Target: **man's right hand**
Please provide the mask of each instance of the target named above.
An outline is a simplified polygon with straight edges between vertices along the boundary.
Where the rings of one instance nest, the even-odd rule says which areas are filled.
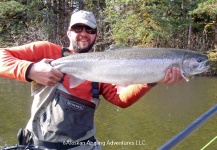
[[[28,75],[28,79],[34,80],[35,81],[40,84],[49,86],[53,86],[57,84],[61,79],[63,77],[63,73],[58,70],[59,69],[53,68],[49,63],[54,60],[52,59],[44,59],[39,62],[35,63],[31,68]]]

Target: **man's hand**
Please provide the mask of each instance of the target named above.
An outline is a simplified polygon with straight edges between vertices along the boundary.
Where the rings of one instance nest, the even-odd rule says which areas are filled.
[[[180,69],[178,67],[174,67],[172,68],[167,70],[165,75],[163,79],[160,81],[158,82],[166,85],[170,85],[175,83],[179,83],[183,81],[185,79],[181,76]]]
[[[58,69],[54,68],[49,64],[53,59],[44,59],[39,62],[34,64],[31,68],[28,75],[28,79],[30,79],[36,81],[38,83],[43,84],[41,85],[53,86],[57,84],[57,82],[59,82],[63,76],[63,72],[62,74]]]

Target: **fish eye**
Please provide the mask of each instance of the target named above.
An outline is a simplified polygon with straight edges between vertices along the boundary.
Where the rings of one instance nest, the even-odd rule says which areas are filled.
[[[200,58],[196,61],[200,63],[201,62],[203,62],[203,58]]]

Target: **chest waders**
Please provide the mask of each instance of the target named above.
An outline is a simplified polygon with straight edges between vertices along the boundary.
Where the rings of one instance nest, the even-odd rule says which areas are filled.
[[[73,140],[73,143],[66,143],[71,141],[61,142],[51,142],[35,139],[33,135],[25,129],[20,129],[18,133],[18,140],[19,144],[11,147],[5,148],[5,150],[14,149],[36,149],[40,150],[41,149],[36,147],[44,147],[48,149],[68,149],[73,148],[90,143],[96,143],[96,139],[92,136],[84,140],[80,141],[75,141],[85,136],[88,132],[94,128],[94,115],[95,109],[99,102],[98,82],[92,82],[92,101],[88,101],[77,97],[67,93],[67,92],[57,89],[56,89],[54,97],[49,103],[44,112],[40,117],[40,125],[43,129],[42,133],[45,137],[47,135],[45,134],[50,132],[57,136],[62,135],[67,137],[71,140]],[[63,48],[63,54],[65,52]],[[44,134],[43,131],[47,131]]]
[[[93,123],[94,118],[94,114],[96,106],[93,102],[87,101],[57,89],[53,100],[48,106],[46,110],[40,118],[41,125],[46,131],[47,132],[51,131],[52,132],[56,135],[63,135],[68,137],[73,140],[79,139],[83,137],[87,134],[87,132],[93,129],[94,121]],[[72,143],[68,144],[66,143],[71,141],[69,141],[56,143],[33,139],[33,141],[34,145],[41,146],[45,147],[49,149],[65,149],[72,148],[90,143],[95,143],[96,139],[93,136],[85,140],[79,141]],[[95,100],[99,98],[98,87],[98,83],[94,82],[92,84],[92,92],[93,100]]]

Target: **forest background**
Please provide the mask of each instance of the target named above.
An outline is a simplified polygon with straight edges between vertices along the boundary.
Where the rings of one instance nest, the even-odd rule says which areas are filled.
[[[67,47],[69,43],[66,33],[68,28],[71,14],[79,10],[85,10],[92,11],[97,19],[99,39],[92,51],[102,51],[109,47],[112,44],[127,46],[146,47],[159,47],[174,48],[189,49],[209,55],[211,68],[205,75],[217,75],[217,0],[133,0],[36,0],[0,0],[0,48],[20,45],[40,40],[45,40]]]

